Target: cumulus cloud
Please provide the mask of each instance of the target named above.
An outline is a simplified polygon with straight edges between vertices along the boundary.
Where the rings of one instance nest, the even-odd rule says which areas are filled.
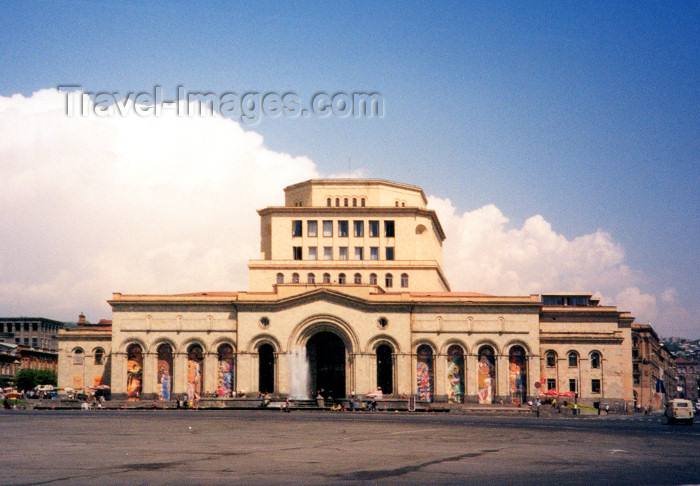
[[[444,246],[443,265],[453,290],[472,290],[494,294],[523,295],[553,292],[591,292],[602,298],[602,304],[618,305],[621,310],[631,311],[640,319],[653,322],[659,314],[656,297],[641,291],[636,285],[638,277],[625,263],[625,249],[606,232],[601,230],[570,239],[556,232],[541,215],[532,216],[525,221],[521,228],[508,228],[509,220],[495,205],[488,205],[472,211],[458,212],[450,200],[431,196],[428,203],[438,214],[447,236]],[[666,292],[664,300],[674,294]]]
[[[163,110],[161,117],[129,115],[125,117],[65,116],[65,94],[46,89],[31,96],[0,97],[0,230],[0,315],[35,315],[70,320],[83,310],[93,320],[111,316],[106,301],[114,290],[129,293],[167,293],[248,288],[247,260],[259,257],[259,219],[255,209],[282,204],[284,186],[321,175],[311,160],[269,150],[257,133],[244,131],[236,122],[216,116],[176,117],[174,111]],[[508,218],[494,205],[460,213],[448,199],[429,197],[430,206],[436,210],[447,234],[443,265],[453,289],[516,295],[557,291],[595,292],[608,304],[616,304],[645,321],[691,322],[689,313],[678,304],[676,290],[668,287],[658,298],[641,290],[638,275],[626,265],[623,247],[603,230],[570,239],[560,234],[540,215],[531,216],[520,228],[510,228]],[[364,169],[353,170],[350,177],[365,177]]]
[[[259,257],[259,220],[255,210],[270,205],[283,204],[283,186],[318,176],[315,165],[307,157],[295,157],[267,149],[260,135],[244,131],[236,122],[216,116],[185,118],[164,110],[162,116],[66,117],[65,94],[46,89],[27,98],[22,96],[0,97],[0,211],[0,311],[5,315],[41,315],[73,320],[81,310],[94,320],[111,315],[105,301],[113,291],[153,293],[247,289],[247,261]]]

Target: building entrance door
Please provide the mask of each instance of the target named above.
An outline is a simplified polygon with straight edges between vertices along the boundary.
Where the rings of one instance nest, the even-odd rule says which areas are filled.
[[[346,359],[345,346],[342,340],[333,333],[325,331],[317,333],[307,341],[307,354],[309,365],[311,388],[315,393],[321,392],[324,397],[342,398],[346,397],[345,382],[345,365]]]

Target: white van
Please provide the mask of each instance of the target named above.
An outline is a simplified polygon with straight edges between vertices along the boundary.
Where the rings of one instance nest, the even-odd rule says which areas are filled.
[[[674,424],[678,422],[684,422],[691,426],[694,418],[694,409],[691,401],[683,399],[674,399],[667,402],[665,410],[665,415],[668,424]]]

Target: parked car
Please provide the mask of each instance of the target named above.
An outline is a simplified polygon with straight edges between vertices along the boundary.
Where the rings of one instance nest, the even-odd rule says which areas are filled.
[[[691,426],[694,418],[694,411],[692,402],[684,399],[674,399],[667,402],[664,414],[667,420],[668,424],[674,424],[680,422],[684,422]]]

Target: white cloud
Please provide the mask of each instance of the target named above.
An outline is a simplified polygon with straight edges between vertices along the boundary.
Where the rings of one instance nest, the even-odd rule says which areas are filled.
[[[65,94],[46,89],[28,97],[0,97],[0,227],[0,315],[36,315],[68,320],[83,311],[93,320],[111,316],[106,301],[113,291],[132,293],[168,293],[213,290],[242,290],[248,287],[247,261],[259,255],[259,219],[255,209],[282,204],[285,185],[320,176],[311,159],[270,151],[258,134],[244,131],[236,122],[216,116],[184,118],[164,109],[162,117],[67,117],[64,110]],[[640,290],[639,276],[626,265],[624,249],[604,230],[569,239],[555,231],[541,215],[532,216],[519,228],[508,228],[509,219],[493,204],[460,214],[448,199],[430,197],[430,206],[436,209],[447,235],[443,266],[454,290],[471,290],[496,294],[524,294],[557,291],[595,291],[606,304],[616,304],[645,321],[660,320],[670,330],[677,322],[694,332],[690,314],[678,304],[676,289],[668,288],[657,298]],[[354,169],[352,177],[365,177],[363,169]]]
[[[283,186],[319,176],[311,160],[268,150],[258,134],[244,131],[237,123],[217,116],[181,118],[165,110],[162,117],[67,117],[64,111],[65,95],[52,90],[43,90],[27,98],[18,95],[0,99],[0,213],[0,312],[4,315],[40,315],[73,320],[81,310],[94,320],[111,316],[106,302],[113,291],[155,293],[247,289],[247,261],[259,255],[259,218],[254,210],[283,202]]]

